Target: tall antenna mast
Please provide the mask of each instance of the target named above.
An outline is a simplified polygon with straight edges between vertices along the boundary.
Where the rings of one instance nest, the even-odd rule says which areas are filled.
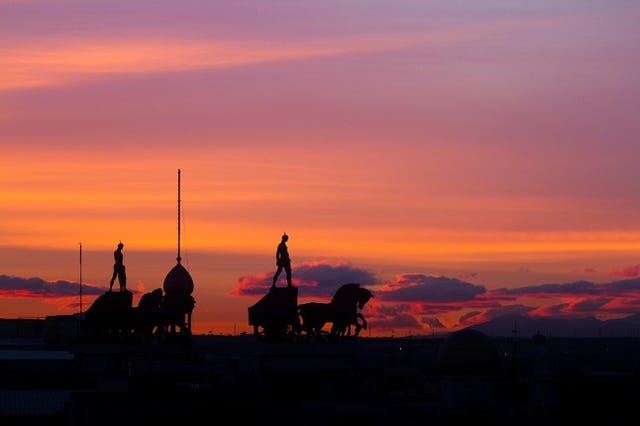
[[[178,234],[177,249],[178,247],[177,262],[179,263],[181,262],[180,249],[180,221],[181,223],[180,210],[181,203],[180,194],[180,179],[181,171],[182,170],[178,169],[178,206],[177,204],[178,210]]]
[[[79,299],[80,309],[80,313],[81,315],[83,311],[82,300],[82,244],[80,241],[79,246]]]

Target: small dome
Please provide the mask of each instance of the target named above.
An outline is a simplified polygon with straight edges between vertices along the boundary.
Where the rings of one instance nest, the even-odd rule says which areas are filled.
[[[182,293],[183,294],[191,294],[194,289],[194,284],[192,278],[187,270],[178,262],[167,275],[164,281],[163,287],[165,292],[168,294]]]
[[[544,344],[546,340],[545,336],[543,335],[538,331],[533,337],[532,339],[535,346],[540,346]]]
[[[454,375],[464,375],[485,374],[494,371],[498,364],[499,357],[497,349],[488,337],[480,331],[466,328],[455,332],[447,337],[440,347],[437,358],[439,369],[443,374]]]

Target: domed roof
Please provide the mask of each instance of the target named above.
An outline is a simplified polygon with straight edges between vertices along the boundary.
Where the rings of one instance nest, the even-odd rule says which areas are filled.
[[[535,346],[539,346],[543,345],[546,340],[545,336],[543,335],[538,331],[533,337],[532,339]]]
[[[486,374],[492,372],[498,365],[499,358],[497,349],[488,337],[480,331],[468,328],[454,332],[447,337],[440,347],[437,356],[438,367],[443,374],[454,375],[473,375]]]
[[[183,294],[191,294],[194,289],[194,285],[193,280],[189,273],[180,262],[178,259],[178,262],[169,272],[165,278],[163,286],[164,291],[168,294],[182,293]]]

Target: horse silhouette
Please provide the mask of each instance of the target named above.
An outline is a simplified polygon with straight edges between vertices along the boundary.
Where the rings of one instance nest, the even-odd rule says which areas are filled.
[[[136,322],[136,327],[138,336],[141,341],[148,342],[152,340],[154,336],[154,332],[157,332],[157,327],[159,327],[161,322],[162,306],[164,296],[162,288],[157,288],[151,292],[145,293],[141,298],[137,306],[134,310]]]
[[[348,283],[339,288],[329,303],[310,302],[298,305],[298,314],[301,320],[301,330],[306,333],[308,337],[313,336],[320,340],[327,335],[332,339],[357,336],[361,329],[366,327],[366,321],[359,311],[373,296],[372,292],[356,283]],[[328,333],[324,328],[327,323],[333,323]],[[351,326],[355,326],[355,332],[351,335]]]

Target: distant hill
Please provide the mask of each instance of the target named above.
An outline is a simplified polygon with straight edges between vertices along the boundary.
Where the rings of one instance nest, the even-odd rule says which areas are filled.
[[[513,337],[515,333],[521,338],[529,338],[540,332],[544,337],[582,338],[605,337],[640,337],[640,313],[628,317],[603,321],[592,317],[577,319],[555,318],[533,318],[520,315],[505,315],[484,323],[466,327],[477,330],[491,337]]]

